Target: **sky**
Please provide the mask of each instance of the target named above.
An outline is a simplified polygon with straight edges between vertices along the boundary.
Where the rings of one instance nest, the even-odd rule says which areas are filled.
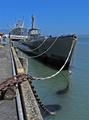
[[[89,34],[89,0],[0,0],[0,29],[9,29],[15,24],[18,19],[22,19],[24,22],[25,27],[30,28],[31,26],[31,16],[34,15],[35,17],[35,27],[39,28],[40,30],[43,34],[52,35],[69,34],[73,33],[78,34]]]

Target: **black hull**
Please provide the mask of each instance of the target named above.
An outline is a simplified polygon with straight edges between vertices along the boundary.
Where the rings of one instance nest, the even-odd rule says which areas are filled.
[[[35,58],[34,59],[38,60],[42,63],[54,69],[55,69],[59,70],[64,64],[65,60],[62,58],[60,58],[60,60],[55,59],[51,58],[48,57],[43,55],[43,56]],[[34,58],[35,54],[30,51],[25,51],[25,50],[21,48],[17,48],[19,49],[26,54],[31,57],[33,56]],[[64,70],[68,70],[69,68],[70,62],[69,60],[63,69]]]
[[[44,64],[48,66],[58,70],[64,65],[65,61],[62,59],[60,59],[60,61],[56,59],[45,57],[38,57],[40,58],[35,58],[39,60]],[[64,70],[68,70],[69,68],[70,63],[69,60],[63,69]]]
[[[64,67],[64,69],[68,70],[70,65],[71,58],[75,47],[76,40],[76,36],[74,35],[69,35],[67,36],[54,37],[50,37],[43,43],[45,44],[42,44],[43,40],[38,40],[30,41],[29,39],[29,42],[24,42],[21,44],[25,44],[23,45],[28,46],[28,49],[24,50],[26,49],[22,48],[22,52],[23,51],[27,54],[38,60],[42,61],[43,63],[49,66],[53,66],[55,68],[60,69],[64,64],[66,65]],[[68,56],[71,51],[70,57],[69,55],[69,59]],[[42,45],[39,47],[38,47],[41,43]],[[67,63],[65,64],[65,62],[66,60]],[[36,49],[36,50],[33,49],[37,48]],[[53,43],[53,47],[52,45]],[[68,61],[67,59],[68,57]]]

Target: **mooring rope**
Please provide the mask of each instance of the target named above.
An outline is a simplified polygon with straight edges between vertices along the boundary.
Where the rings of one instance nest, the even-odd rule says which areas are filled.
[[[31,59],[36,58],[37,58],[41,56],[50,50],[58,39],[60,37],[56,37],[56,38],[50,46],[43,52],[37,55],[30,57],[28,58],[33,58]]]
[[[33,93],[38,103],[42,109],[52,115],[55,115],[56,112],[53,112],[48,109],[41,101],[35,89],[34,90],[34,86],[32,84],[32,80],[41,80],[50,79],[54,77],[60,73],[63,69],[68,61],[71,55],[75,42],[75,40],[73,40],[73,42],[71,46],[70,50],[66,59],[63,65],[60,69],[59,71],[58,71],[54,74],[50,76],[38,78],[39,77],[33,77],[30,75],[28,75],[29,77],[28,81],[31,86]],[[69,80],[68,83],[66,87],[67,88],[65,88],[62,90],[58,91],[58,94],[60,94],[64,93],[68,90],[69,86]],[[30,79],[30,80],[29,81],[29,79]]]
[[[60,69],[55,73],[49,76],[45,77],[32,77],[33,78],[31,79],[38,80],[43,80],[50,79],[56,76],[57,75],[63,70],[69,59],[73,50],[75,44],[75,40],[73,40],[70,50],[66,59],[64,63]],[[29,75],[31,78],[31,74],[30,76],[28,73],[28,77]]]
[[[42,43],[35,48],[29,50],[33,52],[34,51],[40,48],[48,39],[47,37],[46,39],[44,39]]]

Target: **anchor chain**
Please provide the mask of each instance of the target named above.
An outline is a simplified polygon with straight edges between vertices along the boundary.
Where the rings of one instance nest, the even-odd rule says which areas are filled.
[[[25,74],[20,74],[16,75],[7,79],[4,81],[0,83],[0,93],[1,93],[0,97],[3,99],[7,90],[10,89],[12,89],[12,87],[16,87],[17,84],[21,84],[22,82],[27,81],[28,76]]]
[[[41,108],[48,113],[52,115],[55,115],[55,111],[51,111],[43,104],[38,95],[33,84],[32,85],[32,80],[34,80],[34,77],[30,76],[32,75],[26,74],[20,74],[16,75],[7,79],[4,81],[0,83],[0,92],[1,96],[0,94],[0,100],[1,98],[4,99],[5,94],[8,89],[10,89],[15,92],[12,88],[12,87],[16,87],[23,82],[28,81],[32,89],[34,96],[38,103]],[[69,83],[64,90],[62,90],[58,91],[58,94],[60,94],[64,93],[65,90],[66,92],[69,87]]]
[[[17,75],[16,75],[7,79],[4,81],[0,83],[0,89],[1,95],[0,96],[3,100],[5,95],[5,94],[8,89],[12,89],[12,87],[16,87],[17,83],[18,85],[21,84],[23,82],[28,81],[32,89],[34,96],[36,99],[40,107],[45,111],[52,115],[56,114],[55,113],[55,112],[50,111],[41,101],[33,85],[32,84],[32,80],[35,79],[31,76],[26,74],[19,74]]]

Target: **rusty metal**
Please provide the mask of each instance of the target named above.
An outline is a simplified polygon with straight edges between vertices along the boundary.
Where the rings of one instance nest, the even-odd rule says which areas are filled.
[[[15,88],[17,84],[18,85],[22,83],[23,82],[28,81],[32,89],[34,95],[40,107],[45,111],[52,115],[56,114],[55,113],[55,112],[50,111],[40,100],[39,96],[37,94],[36,90],[35,90],[33,85],[32,84],[33,77],[29,75],[25,74],[17,74],[19,75],[14,75],[16,76],[11,77],[0,83],[0,87],[1,97],[4,98],[5,94],[8,89],[10,89],[15,86]]]
[[[26,74],[18,74],[20,75],[16,75],[7,79],[0,83],[0,87],[1,97],[4,96],[4,95],[8,88],[9,89],[12,87],[16,86],[16,84],[20,84],[25,81],[27,81],[28,77]]]

